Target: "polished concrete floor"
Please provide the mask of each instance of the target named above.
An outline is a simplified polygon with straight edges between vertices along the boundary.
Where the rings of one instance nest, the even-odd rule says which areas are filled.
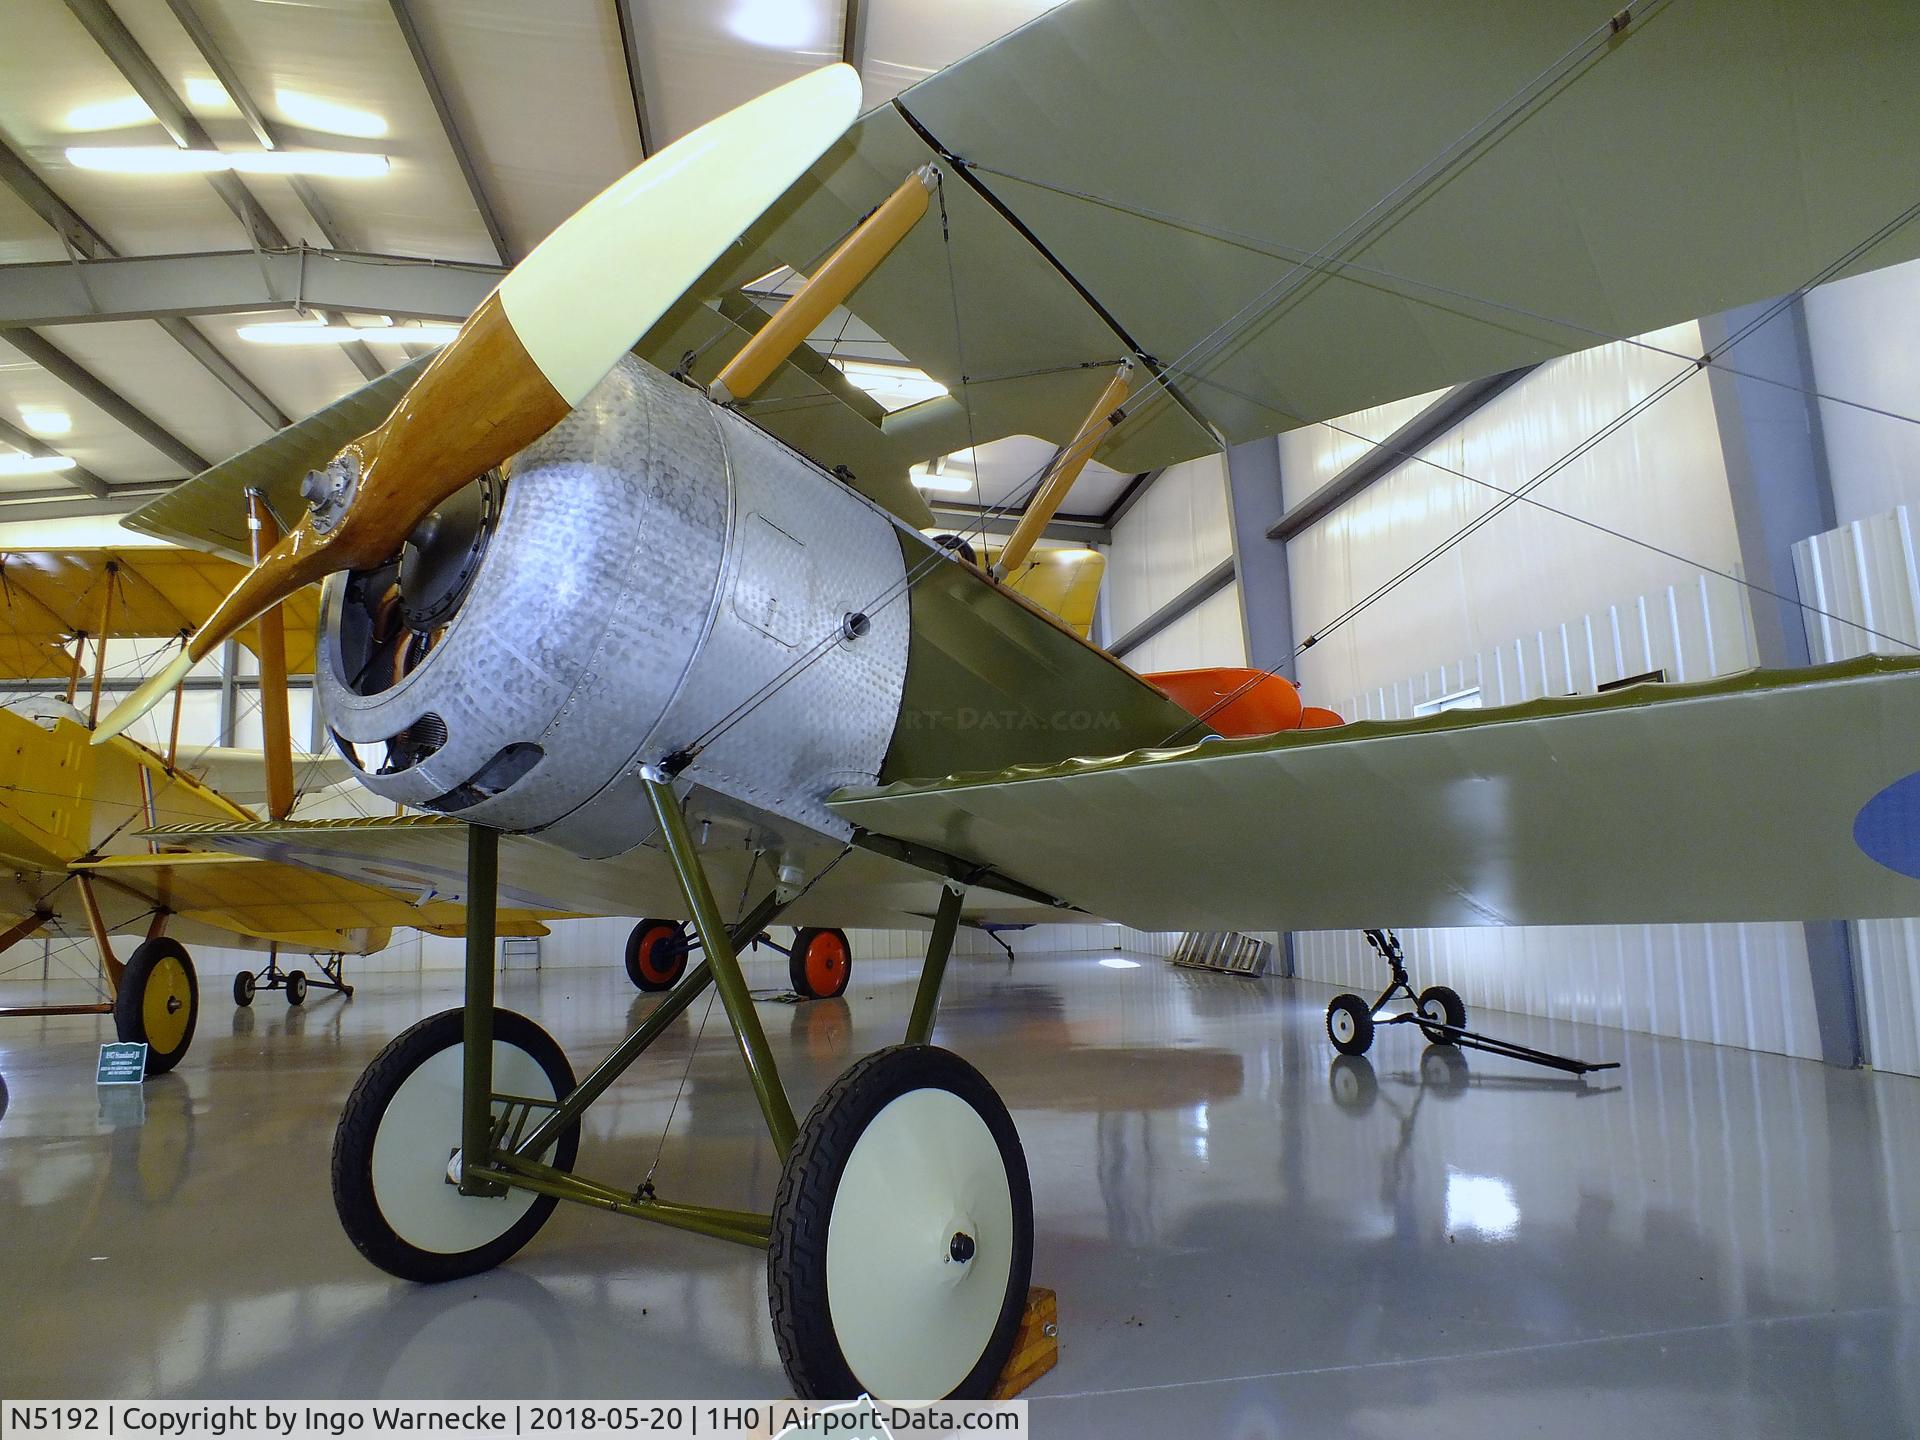
[[[1321,1028],[1327,988],[1056,956],[956,961],[937,1039],[976,1061],[1013,1107],[1035,1176],[1038,1281],[1059,1291],[1062,1363],[1032,1391],[1038,1435],[1779,1437],[1920,1434],[1920,1083],[1724,1049],[1489,1015],[1487,1028],[1626,1067],[1583,1083],[1489,1057],[1426,1052],[1407,1026],[1383,1031],[1369,1062],[1334,1062]],[[769,1331],[760,1254],[566,1206],[510,1268],[443,1288],[414,1288],[373,1271],[347,1244],[333,1217],[326,1174],[334,1117],[359,1071],[392,1032],[457,998],[456,976],[372,977],[352,1002],[318,997],[291,1014],[276,995],[236,1012],[213,974],[198,1039],[181,1069],[134,1092],[95,1091],[91,1072],[103,1021],[0,1020],[0,1396],[758,1396],[785,1393]],[[720,1015],[697,1006],[590,1116],[582,1172],[634,1184],[656,1160],[662,1194],[764,1209],[777,1169]],[[761,1009],[800,1107],[859,1053],[898,1038],[912,993],[907,963],[868,962],[843,1001]],[[506,976],[500,998],[551,1028],[583,1068],[651,1006],[612,969]]]

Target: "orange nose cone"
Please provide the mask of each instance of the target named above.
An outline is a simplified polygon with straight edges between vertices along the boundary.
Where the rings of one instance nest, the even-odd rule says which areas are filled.
[[[1188,712],[1204,719],[1207,727],[1219,735],[1237,738],[1260,736],[1300,727],[1303,708],[1296,687],[1284,678],[1245,667],[1222,667],[1150,674],[1142,678]]]
[[[1331,728],[1340,726],[1347,722],[1337,712],[1323,707],[1307,706],[1303,708],[1299,728],[1306,729]]]

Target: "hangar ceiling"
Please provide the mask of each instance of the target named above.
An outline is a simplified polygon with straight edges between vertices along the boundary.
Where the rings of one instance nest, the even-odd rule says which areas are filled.
[[[0,31],[0,453],[70,456],[74,469],[36,474],[0,473],[0,520],[119,510],[216,461],[427,350],[396,335],[324,346],[253,343],[244,327],[320,321],[378,331],[459,317],[558,222],[654,149],[765,89],[836,58],[857,64],[869,107],[1050,8],[1055,0],[544,0],[16,0],[8,0]],[[342,155],[383,174],[120,173],[72,151],[134,149],[168,165],[183,151],[217,150],[228,157]],[[982,452],[981,475],[1025,476],[1033,456]],[[1090,476],[1089,499],[1099,505],[1127,476]],[[117,258],[125,263],[83,274],[72,261]],[[269,300],[291,293],[308,301],[306,315]]]

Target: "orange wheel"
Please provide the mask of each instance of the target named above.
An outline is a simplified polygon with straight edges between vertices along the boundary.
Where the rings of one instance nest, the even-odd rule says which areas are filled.
[[[632,983],[641,991],[661,991],[669,988],[678,981],[685,969],[688,947],[684,929],[679,922],[650,918],[639,922],[630,934],[626,948],[625,960],[627,972]]]
[[[820,999],[836,997],[844,992],[850,979],[852,953],[844,930],[807,927],[797,930],[790,956],[790,983],[796,992],[809,998]]]

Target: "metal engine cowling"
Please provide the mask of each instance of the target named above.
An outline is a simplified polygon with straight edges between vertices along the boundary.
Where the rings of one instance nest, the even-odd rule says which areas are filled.
[[[369,788],[386,798],[510,831],[533,831],[583,857],[621,853],[654,829],[636,770],[689,747],[770,686],[779,687],[701,749],[683,776],[752,823],[778,833],[847,834],[821,802],[836,788],[876,777],[899,714],[910,627],[901,548],[888,515],[696,391],[629,356],[565,421],[511,462],[510,481],[480,480],[421,526],[398,565],[332,578],[326,589],[317,680],[328,725]],[[839,638],[850,614],[867,617],[857,638]]]

